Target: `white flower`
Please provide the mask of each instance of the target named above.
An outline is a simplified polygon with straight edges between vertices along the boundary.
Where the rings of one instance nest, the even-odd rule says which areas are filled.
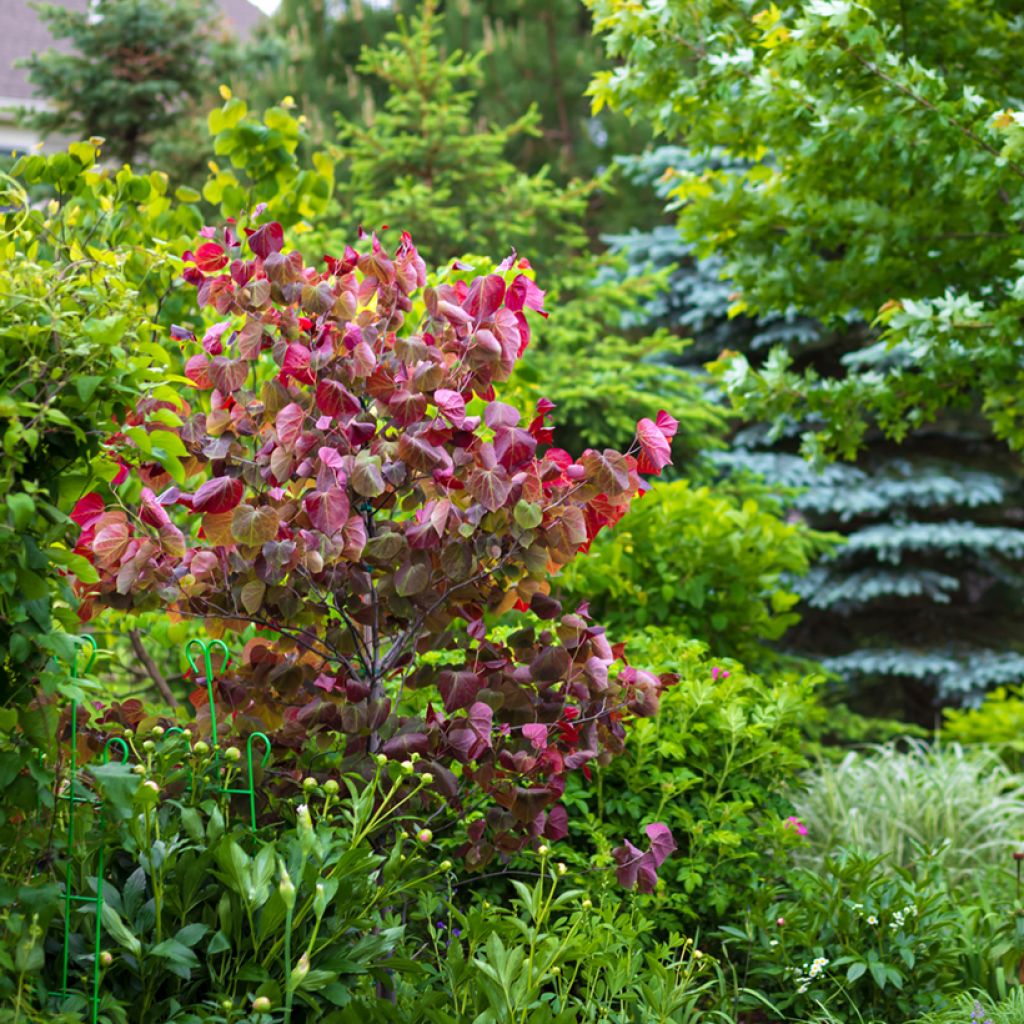
[[[877,925],[878,921],[877,917],[874,915],[869,915],[867,918],[867,923],[870,925]]]

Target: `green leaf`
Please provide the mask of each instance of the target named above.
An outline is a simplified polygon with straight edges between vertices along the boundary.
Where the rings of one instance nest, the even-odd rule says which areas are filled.
[[[514,510],[514,517],[516,522],[522,529],[527,530],[535,529],[542,523],[543,513],[539,505],[521,499],[517,503]]]
[[[103,927],[115,942],[134,956],[138,957],[141,953],[141,944],[139,940],[131,931],[117,912],[109,904],[104,903],[101,910],[101,919]]]
[[[15,530],[24,530],[29,526],[36,514],[36,507],[34,501],[29,495],[22,492],[14,492],[7,495],[5,501]]]

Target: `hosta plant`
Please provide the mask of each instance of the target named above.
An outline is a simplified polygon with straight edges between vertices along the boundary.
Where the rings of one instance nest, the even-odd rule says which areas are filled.
[[[506,260],[495,273],[473,277],[456,264],[427,287],[426,267],[407,234],[392,255],[374,237],[315,268],[285,249],[281,225],[268,222],[255,230],[210,229],[186,258],[185,275],[214,321],[198,331],[175,330],[189,352],[178,402],[142,399],[109,442],[127,477],[111,497],[92,492],[74,510],[82,529],[78,550],[94,565],[98,581],[78,583],[83,620],[104,609],[165,609],[171,617],[199,617],[213,636],[236,637],[237,656],[216,683],[216,715],[241,735],[263,730],[281,752],[315,742],[344,752],[343,770],[369,769],[370,760],[418,758],[417,768],[457,811],[481,806],[487,813],[467,827],[466,857],[472,866],[566,832],[566,813],[558,804],[569,773],[622,750],[625,718],[655,712],[661,687],[672,680],[629,665],[582,606],[568,610],[550,595],[549,578],[625,514],[647,475],[668,465],[676,421],[664,413],[638,423],[636,441],[627,452],[589,450],[576,457],[554,445],[547,401],[529,419],[494,395],[530,342],[529,315],[543,315],[544,298],[524,261]],[[622,849],[619,874],[647,888],[672,844],[666,830],[652,826],[650,850]],[[206,701],[199,696],[200,729],[212,731]]]

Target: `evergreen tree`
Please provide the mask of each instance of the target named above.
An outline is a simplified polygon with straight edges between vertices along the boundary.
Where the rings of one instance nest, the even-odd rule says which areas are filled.
[[[558,179],[587,178],[609,162],[612,154],[640,147],[646,133],[608,110],[595,118],[584,95],[590,76],[607,65],[586,8],[575,0],[444,0],[436,6],[444,16],[438,45],[444,54],[473,53],[485,85],[474,97],[472,115],[496,124],[510,121],[510,113],[536,109],[539,131],[521,139],[516,155],[516,166],[533,173],[547,166]],[[324,138],[329,138],[337,115],[347,121],[368,116],[387,99],[386,83],[360,78],[356,68],[362,48],[379,46],[387,32],[395,30],[399,17],[415,17],[422,5],[421,0],[394,0],[384,5],[357,2],[340,4],[317,0],[282,0],[268,31],[281,44],[276,59],[261,65],[255,94],[273,103],[290,94]]]
[[[345,160],[339,196],[344,234],[361,225],[368,230],[394,224],[411,233],[428,262],[439,264],[471,252],[507,253],[513,248],[536,259],[579,251],[587,242],[580,224],[591,184],[563,188],[543,169],[535,173],[522,172],[511,160],[510,151],[539,131],[536,111],[519,114],[510,111],[504,123],[481,122],[474,114],[482,54],[443,53],[440,43],[444,20],[429,0],[412,20],[399,19],[397,30],[388,33],[380,45],[363,50],[358,67],[360,75],[386,85],[386,96],[380,108],[350,121],[339,122],[339,140]]]
[[[755,473],[782,489],[797,488],[789,507],[814,528],[844,534],[847,544],[829,553],[794,588],[804,599],[801,623],[787,634],[784,643],[791,652],[819,660],[844,683],[842,692],[856,708],[930,721],[934,702],[971,703],[992,686],[1018,681],[1024,674],[1024,656],[1019,652],[1015,610],[1024,594],[1024,531],[1020,530],[1021,479],[1005,451],[975,419],[966,417],[916,431],[901,447],[875,435],[855,464],[811,465],[796,453],[800,432],[791,420],[775,432],[754,423],[736,433],[731,450],[714,456],[723,471]],[[871,334],[864,324],[851,323],[844,331],[828,331],[820,322],[794,313],[728,316],[736,285],[723,278],[724,259],[716,254],[700,258],[672,223],[608,239],[633,274],[653,265],[669,272],[668,286],[639,311],[639,322],[669,327],[696,340],[687,355],[695,361],[707,361],[728,346],[754,361],[777,346],[800,365],[830,372],[839,364],[868,360],[879,350],[859,348]],[[682,147],[666,146],[625,161],[628,172],[666,198],[679,174],[726,166],[723,158],[703,162]]]
[[[50,101],[50,109],[23,112],[23,122],[47,134],[57,132],[80,138],[103,137],[106,151],[118,161],[130,162],[143,153],[167,129],[178,124],[202,96],[211,94],[219,77],[230,73],[238,61],[236,45],[227,37],[219,37],[207,9],[196,0],[100,0],[85,10],[75,10],[56,4],[41,4],[39,10],[54,39],[68,42],[67,52],[53,49],[34,55],[25,62],[31,83],[40,96]]]

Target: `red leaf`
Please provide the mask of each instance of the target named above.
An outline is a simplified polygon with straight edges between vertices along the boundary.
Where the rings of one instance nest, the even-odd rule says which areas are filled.
[[[535,750],[541,751],[547,748],[548,730],[546,725],[539,723],[531,723],[523,726],[522,729],[523,736],[529,741]]]
[[[644,418],[637,423],[637,437],[640,447],[640,453],[637,463],[637,467],[640,472],[658,475],[665,466],[671,463],[671,450],[669,442],[665,435],[651,419]]]
[[[388,401],[388,406],[397,424],[403,427],[409,426],[421,419],[426,409],[427,402],[426,397],[421,394],[410,392],[404,389],[398,389]]]
[[[93,541],[92,547],[97,563],[103,566],[113,567],[125,551],[131,538],[128,526],[123,520],[113,519],[99,529]]]
[[[662,823],[654,823],[647,826],[645,830],[651,844],[651,852],[656,866],[660,867],[670,854],[676,851],[677,845],[669,827]]]
[[[533,281],[524,275],[518,275],[509,288],[506,298],[506,307],[513,312],[519,312],[525,307],[535,310],[545,317],[549,316],[543,309],[545,294]]]
[[[332,535],[343,529],[349,515],[349,499],[346,491],[338,487],[331,487],[325,492],[314,492],[307,496],[304,502],[307,514],[314,527],[323,533]]]
[[[437,686],[443,700],[445,709],[450,712],[466,707],[473,703],[477,694],[482,687],[482,681],[476,673],[468,670],[457,671],[453,670],[445,670],[438,674]]]
[[[184,370],[184,375],[189,378],[199,390],[208,390],[214,386],[209,374],[209,359],[204,353],[197,353],[187,360]]]
[[[227,395],[241,389],[244,385],[249,373],[249,363],[243,360],[233,360],[223,356],[215,356],[209,367],[209,376],[218,390]]]
[[[505,505],[511,490],[511,483],[504,468],[499,466],[488,468],[482,467],[474,470],[470,473],[466,481],[466,488],[476,501],[483,505],[488,511],[495,512]]]
[[[192,506],[194,511],[198,513],[224,513],[232,510],[241,502],[244,488],[241,480],[225,476],[210,479],[200,486],[193,497]]]
[[[197,249],[194,255],[196,267],[204,273],[212,273],[226,266],[228,258],[223,248],[215,242],[203,242]]]
[[[248,241],[250,247],[255,254],[262,259],[266,259],[271,254],[281,251],[284,243],[283,229],[280,223],[271,222],[262,226],[250,235]]]
[[[676,434],[678,427],[678,421],[665,411],[662,410],[657,413],[655,420],[656,425],[667,441],[671,441]]]
[[[437,389],[433,395],[433,400],[443,415],[457,428],[463,427],[466,417],[466,407],[464,397],[459,393],[449,389]]]
[[[487,319],[497,311],[505,298],[506,286],[502,277],[492,274],[485,277],[478,277],[471,283],[464,307],[473,317],[479,320]]]
[[[513,407],[499,401],[493,401],[486,406],[484,413],[484,421],[493,431],[501,427],[516,427],[520,420],[520,412]]]
[[[282,367],[283,372],[286,377],[292,377],[301,383],[312,385],[316,379],[310,370],[311,352],[305,345],[294,343],[288,346],[285,352]]]
[[[92,492],[82,497],[75,505],[70,514],[70,518],[79,525],[82,529],[86,529],[95,523],[105,512],[105,504],[103,499],[97,492]]]
[[[297,403],[290,403],[280,410],[276,416],[275,425],[279,441],[284,448],[289,449],[293,447],[300,436],[305,418],[305,411]]]
[[[317,408],[325,415],[332,416],[351,415],[359,411],[361,407],[358,399],[342,384],[334,380],[322,380],[317,384],[316,395]]]

